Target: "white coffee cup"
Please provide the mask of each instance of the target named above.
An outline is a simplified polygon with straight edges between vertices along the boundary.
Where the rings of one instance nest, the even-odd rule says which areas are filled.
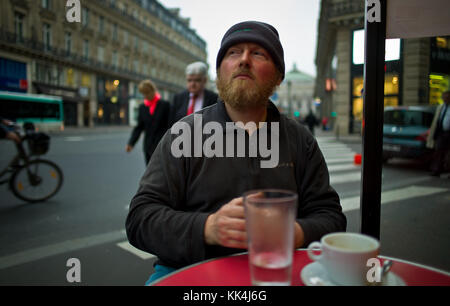
[[[379,241],[369,236],[363,234],[339,232],[330,234],[323,236],[320,242],[312,242],[308,247],[307,251],[310,258],[315,261],[321,264],[326,271],[331,280],[337,284],[354,286],[367,284],[367,273],[370,268],[367,264],[368,260],[372,258],[377,258],[380,245]],[[321,251],[321,254],[315,255],[314,251]]]

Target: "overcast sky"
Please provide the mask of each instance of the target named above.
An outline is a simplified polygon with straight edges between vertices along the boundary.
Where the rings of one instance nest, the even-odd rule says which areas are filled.
[[[298,69],[314,76],[316,75],[316,68],[314,62],[315,56],[320,0],[277,0],[273,1],[253,0],[158,0],[167,8],[180,8],[180,15],[191,19],[191,26],[207,44],[208,61],[211,77],[215,78],[215,61],[222,37],[229,28],[236,23],[248,20],[262,21],[271,24],[278,30],[285,54],[286,71],[290,71],[296,62]]]

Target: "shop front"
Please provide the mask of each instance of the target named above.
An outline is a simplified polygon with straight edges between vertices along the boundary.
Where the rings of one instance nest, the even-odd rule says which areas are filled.
[[[62,97],[63,101],[64,117],[64,126],[79,126],[79,118],[82,118],[83,114],[78,110],[80,109],[79,105],[85,103],[85,99],[80,95],[78,90],[68,87],[57,86],[36,82],[32,82],[36,93]]]
[[[349,133],[360,133],[362,128],[363,120],[363,107],[364,73],[364,29],[352,30],[352,41],[351,74],[350,90],[351,94],[350,109]],[[402,77],[401,39],[390,39],[386,41],[385,70],[384,97],[384,106],[395,106],[402,105],[402,97],[401,93]]]
[[[27,64],[23,62],[16,61],[0,57],[0,91],[6,91],[19,92],[26,93],[28,88],[27,73]]]
[[[442,93],[447,90],[450,90],[450,36],[445,37],[437,37],[431,38],[430,43],[430,63],[429,86],[429,103],[433,105],[439,104],[443,104],[442,97]]]
[[[97,92],[98,104],[95,122],[99,125],[128,125],[128,106],[129,102],[128,81],[103,77],[97,77]]]

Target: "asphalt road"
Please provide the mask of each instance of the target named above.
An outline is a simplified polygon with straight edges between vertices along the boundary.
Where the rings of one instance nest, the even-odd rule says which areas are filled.
[[[124,150],[131,128],[97,129],[93,131],[69,131],[53,136],[50,152],[45,157],[60,165],[64,173],[64,185],[60,192],[53,198],[44,203],[28,204],[14,198],[5,185],[0,186],[0,285],[143,285],[153,270],[152,265],[155,259],[152,255],[138,251],[128,244],[124,230],[124,225],[130,200],[136,191],[140,177],[145,169],[141,143],[137,144],[135,150],[128,155]],[[450,179],[429,177],[427,172],[417,163],[401,160],[393,160],[383,171],[383,187],[381,219],[381,254],[408,260],[450,271]],[[329,166],[332,184],[339,193],[348,222],[348,231],[358,232],[360,224],[359,209],[360,168],[352,163],[354,153],[361,152],[361,145],[350,138],[337,141],[327,134],[317,136]],[[67,264],[72,257],[80,261],[80,283],[71,283],[66,279],[73,266]],[[14,148],[3,140],[0,144],[0,167],[4,166],[14,152]]]

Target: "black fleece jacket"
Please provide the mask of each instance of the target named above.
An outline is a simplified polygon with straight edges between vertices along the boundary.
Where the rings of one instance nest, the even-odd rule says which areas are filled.
[[[346,230],[346,218],[342,211],[338,195],[329,183],[329,175],[326,163],[315,139],[307,129],[299,123],[280,114],[275,106],[269,101],[267,120],[270,132],[270,123],[279,122],[279,162],[275,168],[261,168],[261,154],[251,158],[247,147],[245,157],[174,157],[171,152],[172,142],[179,136],[171,134],[170,130],[165,134],[155,151],[142,178],[137,192],[131,202],[126,224],[127,235],[131,244],[158,257],[157,263],[175,268],[179,268],[207,259],[245,251],[217,246],[207,245],[204,240],[204,228],[207,217],[234,198],[241,197],[244,192],[252,189],[273,188],[291,190],[298,193],[298,210],[296,220],[302,228],[305,236],[304,247],[328,233]],[[217,122],[224,127],[226,122],[232,122],[227,113],[223,101],[217,103],[195,114],[202,115],[203,125],[209,122]],[[182,119],[194,130],[194,114]],[[204,142],[212,135],[203,135]]]

